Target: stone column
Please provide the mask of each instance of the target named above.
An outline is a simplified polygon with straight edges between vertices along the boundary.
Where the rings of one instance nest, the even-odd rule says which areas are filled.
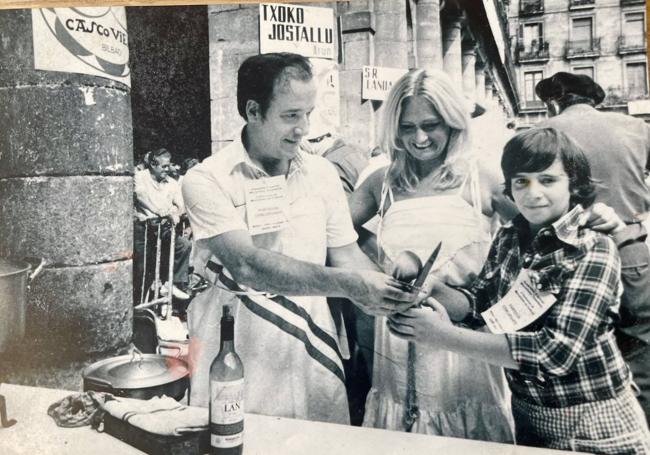
[[[458,90],[462,90],[462,57],[461,38],[462,18],[459,13],[453,12],[444,16],[443,23],[443,66],[444,70],[450,77]]]
[[[339,21],[341,28],[341,44],[343,51],[343,62],[339,66],[341,133],[345,140],[358,146],[365,150],[375,141],[374,119],[375,115],[371,102],[363,102],[361,95],[362,66],[374,64],[373,49],[373,43],[375,31],[374,16],[371,5],[361,2],[339,3]]]
[[[130,88],[123,84],[106,78],[73,73],[35,70],[32,28],[32,10],[0,10],[0,199],[0,256],[34,256],[44,258],[48,265],[33,282],[28,295],[25,339],[14,347],[8,358],[0,359],[0,382],[14,380],[29,384],[38,379],[40,385],[79,388],[81,369],[89,358],[104,357],[127,344],[132,338],[132,185],[133,159]]]
[[[442,32],[440,22],[440,0],[419,0],[416,5],[416,25],[417,67],[425,69],[433,69],[440,70],[443,68],[442,45]]]
[[[483,62],[476,62],[475,69],[475,91],[476,97],[478,102],[481,102],[485,100],[485,89],[486,91],[485,84],[486,84],[485,77],[485,70]]]
[[[259,5],[255,4],[238,5],[234,4],[208,5],[210,87],[211,109],[211,131],[212,153],[216,152],[231,142],[245,122],[238,112],[236,97],[238,68],[245,59],[259,53],[259,20],[258,15]]]
[[[462,60],[463,90],[466,96],[472,101],[476,100],[475,92],[476,84],[476,73],[475,69],[476,61],[476,49],[474,41],[468,41],[463,43]]]

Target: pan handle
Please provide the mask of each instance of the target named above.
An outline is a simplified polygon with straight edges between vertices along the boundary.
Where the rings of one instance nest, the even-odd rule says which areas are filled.
[[[42,270],[46,264],[45,258],[28,257],[24,257],[23,260],[31,265],[33,270],[28,277],[28,281],[31,283]]]
[[[103,379],[91,376],[87,376],[84,378],[86,382],[87,381],[92,382],[98,385],[112,389],[113,389],[113,385],[110,382]]]

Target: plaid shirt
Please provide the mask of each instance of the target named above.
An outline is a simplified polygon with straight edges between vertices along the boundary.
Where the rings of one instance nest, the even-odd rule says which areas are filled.
[[[576,227],[580,211],[574,209],[551,226],[541,229],[533,239],[527,221],[520,215],[500,230],[493,241],[487,261],[468,295],[472,304],[472,313],[467,321],[473,325],[484,325],[481,313],[503,298],[511,287],[522,268],[528,268],[536,278],[538,290],[552,292],[558,300],[547,312],[531,324],[517,332],[506,334],[512,356],[520,370],[505,369],[512,392],[519,398],[534,404],[551,407],[563,407],[615,397],[630,381],[629,371],[616,344],[612,327],[618,320],[619,295],[621,291],[619,274],[620,262],[614,242],[603,234]]]

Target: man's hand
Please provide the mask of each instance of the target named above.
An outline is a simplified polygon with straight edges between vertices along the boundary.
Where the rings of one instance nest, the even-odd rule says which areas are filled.
[[[608,234],[614,234],[625,228],[625,224],[611,207],[603,203],[598,202],[592,205],[585,211],[579,221],[580,226],[585,226],[594,230]]]
[[[406,290],[401,283],[389,275],[379,272],[365,270],[357,273],[355,277],[355,288],[351,290],[348,298],[354,302],[364,313],[375,316],[383,316],[403,311],[417,303],[419,293],[418,289]]]
[[[446,339],[446,335],[448,331],[453,325],[444,307],[434,299],[430,297],[425,300],[424,305],[418,308],[411,308],[403,313],[395,314],[389,317],[387,323],[389,329],[392,334],[407,341],[412,341],[426,344],[430,346],[437,346],[443,344]]]

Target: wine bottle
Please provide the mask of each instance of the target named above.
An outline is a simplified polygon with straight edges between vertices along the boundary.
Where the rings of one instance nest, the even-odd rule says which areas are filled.
[[[234,318],[231,313],[231,308],[225,304],[221,321],[221,328],[220,351],[211,364],[209,376],[210,398],[209,409],[211,454],[226,455],[241,455],[243,450],[244,408],[244,369],[241,360],[235,351],[234,342]]]

